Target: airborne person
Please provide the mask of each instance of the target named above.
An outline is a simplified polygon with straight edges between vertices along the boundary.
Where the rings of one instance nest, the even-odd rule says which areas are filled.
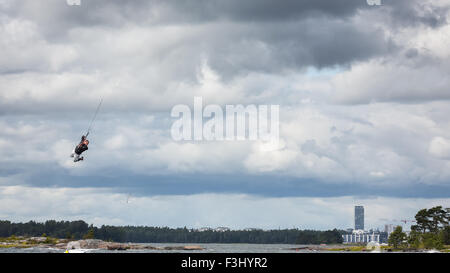
[[[101,105],[103,101],[103,99],[102,98],[100,102],[98,105],[95,113],[88,128],[86,135],[84,135],[81,137],[81,141],[75,148],[70,156],[73,157],[74,157],[74,162],[77,162],[84,159],[84,157],[80,155],[85,151],[88,150],[89,141],[87,140],[87,136],[88,136],[92,127],[92,125],[97,115]]]
[[[88,146],[89,142],[86,137],[86,136],[83,135],[81,139],[81,141],[75,148],[72,154],[71,153],[71,157],[74,157],[74,162],[76,162],[84,159],[85,158],[80,155],[85,151],[88,150]]]

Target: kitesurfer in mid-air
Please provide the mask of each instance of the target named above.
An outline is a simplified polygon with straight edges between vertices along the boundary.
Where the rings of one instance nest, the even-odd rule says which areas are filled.
[[[88,136],[92,127],[94,121],[99,111],[101,105],[103,101],[103,99],[102,98],[100,102],[98,105],[94,115],[89,126],[86,134],[81,137],[81,142],[76,146],[71,155],[74,159],[74,162],[77,162],[84,159],[85,158],[80,155],[85,151],[88,150],[89,141],[87,140],[87,136]]]
[[[85,151],[88,150],[88,146],[89,142],[86,137],[86,136],[83,135],[81,139],[81,141],[75,148],[72,154],[71,153],[71,157],[74,157],[74,162],[76,162],[84,159],[85,158],[80,155]]]

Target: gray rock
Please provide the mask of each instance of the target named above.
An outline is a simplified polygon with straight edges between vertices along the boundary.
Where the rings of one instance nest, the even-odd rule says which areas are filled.
[[[101,240],[95,239],[85,239],[87,240],[83,240],[77,241],[81,243],[80,244],[81,248],[86,249],[96,249],[103,248],[105,247],[101,247],[105,242]]]
[[[54,245],[55,248],[62,249],[68,249],[67,246],[67,244],[65,243],[58,243]]]
[[[71,249],[80,249],[81,247],[81,245],[79,241],[72,241],[68,243],[66,248],[70,250]]]

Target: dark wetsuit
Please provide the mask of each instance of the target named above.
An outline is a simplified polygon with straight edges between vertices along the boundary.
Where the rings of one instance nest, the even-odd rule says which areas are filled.
[[[75,153],[79,155],[85,151],[88,150],[88,146],[85,144],[83,144],[83,142],[85,139],[85,137],[83,136],[81,141],[79,145],[77,145],[75,149]]]

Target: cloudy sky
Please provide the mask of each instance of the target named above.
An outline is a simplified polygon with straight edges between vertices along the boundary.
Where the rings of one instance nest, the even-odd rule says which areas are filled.
[[[70,6],[63,0],[0,0],[0,218],[13,221],[82,219],[93,224],[138,225],[180,227],[227,226],[231,228],[348,228],[353,226],[353,206],[365,205],[367,228],[377,228],[400,219],[412,219],[419,209],[438,205],[450,207],[450,2],[443,0],[382,0],[382,6],[370,6],[363,0],[325,1],[321,0],[270,1],[266,0],[229,1],[209,0],[158,1],[136,0],[81,0],[80,6]],[[280,105],[280,140],[277,146],[260,141],[174,141],[169,133],[174,120],[169,113],[176,104],[192,105],[195,96],[202,96],[204,104]],[[101,97],[104,101],[90,136],[91,143],[82,163],[74,164],[68,156],[87,128]]]

